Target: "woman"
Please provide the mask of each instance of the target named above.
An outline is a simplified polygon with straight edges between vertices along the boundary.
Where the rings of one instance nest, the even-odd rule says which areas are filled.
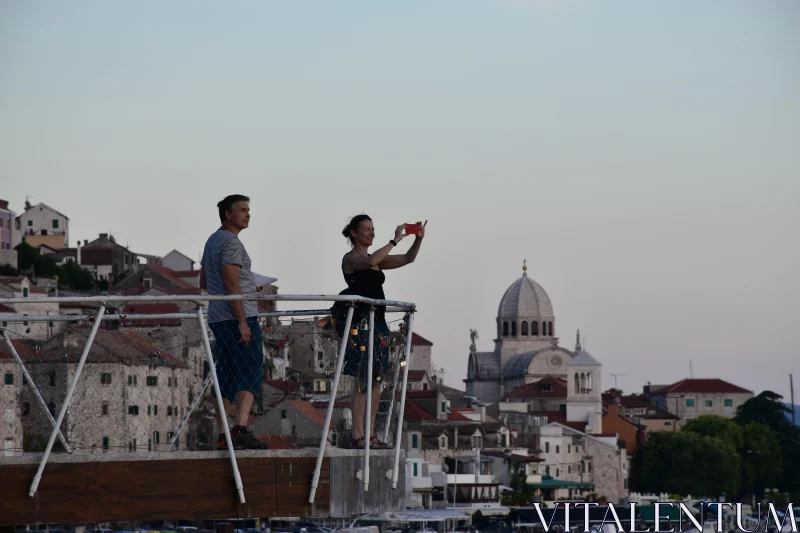
[[[396,228],[394,239],[370,255],[368,250],[373,243],[375,232],[371,217],[364,214],[353,217],[342,233],[350,242],[352,250],[343,256],[341,268],[348,287],[347,293],[373,299],[386,300],[382,286],[385,280],[384,270],[399,268],[412,263],[418,254],[425,231],[425,224],[418,224],[419,228],[414,242],[407,252],[401,255],[390,255],[390,251],[406,236],[406,224],[402,224]],[[368,330],[362,330],[355,321],[350,329],[359,329],[359,337],[351,337],[346,350],[343,373],[358,378],[352,394],[353,434],[353,447],[360,448],[364,446],[364,430],[368,385]],[[388,370],[389,350],[389,330],[385,317],[385,306],[377,306],[374,315],[373,384],[370,429],[374,431],[379,402],[382,375]],[[392,447],[370,435],[370,448]],[[344,332],[348,337],[351,332]]]

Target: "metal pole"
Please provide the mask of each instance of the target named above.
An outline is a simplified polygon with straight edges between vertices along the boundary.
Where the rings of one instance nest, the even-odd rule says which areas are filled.
[[[243,490],[243,486],[237,463],[228,425],[227,416],[224,406],[212,352],[203,314],[202,308],[198,308],[197,314],[202,336],[206,351],[217,400],[217,406],[219,417],[222,421],[225,438],[230,454],[236,489],[239,495],[240,503],[245,504],[245,498]]]
[[[106,309],[105,304],[102,304],[96,317],[82,354],[75,371],[75,375],[71,383],[54,425],[49,441],[29,491],[29,496],[33,497],[37,490],[45,466],[48,459],[56,438],[75,391],[82,370],[98,330],[102,322],[102,318]]]
[[[5,329],[2,334],[14,358],[19,365],[25,378],[30,385],[38,402],[42,408],[52,426],[57,429],[55,422],[49,410],[33,380],[26,368],[22,360],[8,335]],[[72,454],[73,452],[59,428],[58,433],[58,437],[65,449],[67,453]]]
[[[396,490],[399,476],[399,461],[403,421],[408,379],[408,374],[410,363],[409,359],[410,355],[413,328],[414,314],[409,312],[408,323],[408,329],[405,350],[405,354],[404,358],[406,365],[404,369],[401,394],[400,407],[398,415],[398,419],[395,440],[395,456],[392,480],[392,488]]]
[[[373,391],[373,372],[374,340],[374,314],[375,308],[371,306],[369,316],[369,322],[368,345],[367,349],[368,355],[368,367],[365,417],[364,428],[364,437],[365,445],[363,475],[364,487],[364,491],[367,492],[369,483],[369,456],[371,433],[371,406]]]
[[[354,306],[351,305],[348,310],[336,366],[333,380],[331,398],[327,410],[315,470],[313,475],[309,503],[314,503],[315,493],[318,486],[321,469],[326,446],[329,427],[331,422],[345,355],[351,327],[354,310]]]
[[[391,424],[391,420],[396,394],[397,384],[401,367],[398,360],[398,363],[395,368],[393,383],[391,390],[391,395],[389,407],[388,411],[387,411],[385,424],[383,442],[388,442],[388,438]],[[398,358],[399,360],[399,353]]]
[[[167,450],[167,453],[171,451],[183,428],[186,424],[191,414],[197,407],[202,400],[204,394],[209,385],[212,381],[212,376],[210,372],[205,380],[198,396],[194,400],[181,421],[177,429],[169,443]]]

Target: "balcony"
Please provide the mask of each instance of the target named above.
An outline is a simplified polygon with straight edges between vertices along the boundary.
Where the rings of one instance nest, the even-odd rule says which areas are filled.
[[[447,474],[436,472],[431,474],[431,478],[435,487],[443,487],[446,485],[458,484],[458,485],[481,484],[498,484],[493,475],[487,474],[479,474],[476,479],[475,474]]]
[[[427,491],[432,490],[433,486],[432,479],[431,477],[423,477],[420,476],[416,477],[411,477],[411,484],[412,490]]]
[[[223,297],[195,295],[0,298],[0,304],[69,308],[86,314],[53,314],[3,315],[0,319],[0,361],[6,385],[0,388],[0,404],[13,406],[14,448],[5,447],[0,460],[0,478],[6,480],[6,512],[0,514],[0,526],[31,523],[86,523],[109,520],[132,521],[151,519],[159,513],[169,519],[226,518],[240,514],[244,507],[254,516],[342,516],[374,510],[404,510],[405,465],[401,461],[402,425],[415,304],[344,296],[258,294]],[[387,313],[399,313],[398,330],[392,332],[385,394],[390,406],[375,419],[375,434],[394,445],[393,450],[337,449],[345,430],[334,416],[334,409],[348,403],[353,384],[341,372],[347,347],[358,349],[358,337],[339,338],[334,329],[298,330],[297,323],[306,316],[314,326],[329,314],[331,300],[386,306]],[[230,377],[217,360],[218,349],[236,341],[218,327],[208,326],[205,303],[211,300],[254,300],[327,302],[318,309],[262,312],[253,333],[256,360],[264,360],[263,379],[256,378],[261,395],[273,390],[249,416],[248,426],[270,428],[256,435],[269,449],[236,450],[228,438],[224,448],[217,449],[217,434],[227,433],[236,414],[233,408],[220,427],[215,414],[224,410],[220,388]],[[331,398],[321,406],[299,392],[308,377],[296,364],[292,346],[320,346],[310,357],[333,357]],[[287,373],[295,380],[274,387],[272,358],[282,359],[292,353]],[[345,332],[349,332],[355,307],[349,306]],[[303,446],[310,433],[316,436],[312,446]],[[18,330],[5,327],[16,323],[25,325]],[[136,313],[124,313],[135,305]],[[365,363],[372,354],[365,350]]]

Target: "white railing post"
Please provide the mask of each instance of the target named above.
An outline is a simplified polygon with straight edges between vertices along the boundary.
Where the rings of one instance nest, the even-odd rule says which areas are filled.
[[[210,371],[201,388],[200,392],[194,400],[178,426],[178,427],[169,443],[168,447],[166,451],[168,452],[172,451],[174,444],[179,437],[183,428],[188,422],[190,416],[200,403],[207,388],[212,381],[212,376]]]
[[[12,355],[20,367],[24,377],[32,389],[37,400],[51,424],[54,428],[58,428],[58,437],[65,449],[67,453],[72,454],[73,452],[67,441],[58,427],[41,395],[32,378],[28,372],[21,358],[13,345],[12,341],[4,329],[2,335],[6,342],[10,350]]]
[[[332,418],[346,351],[354,312],[354,304],[351,304],[348,310],[337,360],[331,392],[331,396],[326,413],[315,470],[313,475],[309,503],[313,503],[318,485],[324,455],[327,443],[328,433]]]
[[[373,368],[374,346],[374,314],[375,308],[371,306],[369,316],[368,348],[367,346],[368,357],[366,407],[365,411],[364,432],[364,439],[365,443],[363,475],[364,487],[364,491],[367,492],[369,484],[369,457],[371,433],[371,407],[373,391]]]
[[[246,503],[243,490],[243,486],[235,455],[233,444],[231,438],[225,409],[217,375],[213,355],[205,322],[202,307],[199,307],[197,311],[198,320],[206,352],[214,387],[217,403],[218,415],[222,422],[223,426],[223,430],[230,455],[235,484],[241,504]]]
[[[384,435],[382,441],[384,443],[388,442],[392,416],[394,407],[395,398],[397,395],[397,385],[400,373],[400,355],[398,352],[397,357],[398,361],[396,365],[391,390],[391,394],[389,408],[387,412],[384,430]]]
[[[395,456],[392,479],[392,488],[396,490],[399,476],[399,461],[402,433],[403,421],[407,387],[409,366],[410,366],[410,356],[413,330],[414,312],[410,312],[408,320],[408,329],[405,350],[405,358],[404,356],[405,365],[403,373],[403,377],[401,394],[400,407],[398,415],[397,427],[395,439],[396,440],[395,449]]]
[[[60,431],[60,427],[71,402],[73,396],[84,365],[106,310],[105,304],[102,304],[99,310],[80,359],[76,368],[74,377],[71,383],[54,425],[54,427],[37,472],[34,477],[32,484],[29,491],[29,496],[33,497],[37,490],[45,466],[50,454],[56,438]]]

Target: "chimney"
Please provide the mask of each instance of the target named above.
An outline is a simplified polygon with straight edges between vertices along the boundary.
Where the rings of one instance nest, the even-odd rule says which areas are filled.
[[[81,265],[81,245],[80,240],[78,240],[76,248],[76,259],[77,265]]]
[[[7,209],[8,205],[8,201],[6,200],[1,200],[0,198],[0,209]]]
[[[84,246],[88,245],[88,240],[85,239],[84,242]]]
[[[99,238],[104,239],[108,239],[108,233],[100,233],[99,236]]]

